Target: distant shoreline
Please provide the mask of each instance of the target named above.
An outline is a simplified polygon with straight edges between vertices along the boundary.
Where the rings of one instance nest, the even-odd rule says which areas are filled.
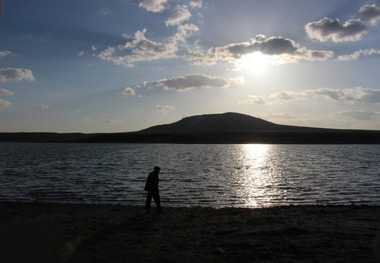
[[[38,203],[14,203],[0,202],[0,227],[3,227],[1,236],[3,252],[2,257],[18,262],[158,262],[300,262],[376,262],[376,253],[380,257],[380,234],[379,230],[380,206],[292,206],[250,209],[244,208],[224,208],[218,209],[206,207],[164,207],[163,213],[158,215],[154,213],[146,214],[143,206],[126,206]]]
[[[189,144],[193,143],[198,144],[247,144],[252,143],[275,144],[380,144],[380,131],[354,130],[332,130],[330,131],[306,132],[262,132],[240,133],[174,133],[166,134],[134,132],[120,133],[97,133],[93,134],[77,133],[21,132],[23,133],[0,133],[0,142],[31,142],[44,143],[48,142],[65,143],[168,143]]]

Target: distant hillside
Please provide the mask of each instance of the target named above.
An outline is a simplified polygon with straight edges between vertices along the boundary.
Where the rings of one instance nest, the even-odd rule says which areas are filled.
[[[98,142],[113,143],[259,143],[282,144],[380,144],[380,131],[327,129],[317,128],[280,125],[247,115],[236,113],[224,113],[222,114],[213,114],[188,117],[176,122],[169,124],[155,126],[135,132],[90,134],[72,133],[61,134],[55,133],[0,133],[0,141],[39,142],[59,142],[100,143]]]
[[[280,125],[247,115],[236,113],[225,113],[221,114],[216,114],[202,115],[187,117],[175,123],[155,126],[142,130],[138,133],[152,134],[195,133],[241,133],[264,132],[299,132],[322,131],[328,129],[313,128],[292,126]]]

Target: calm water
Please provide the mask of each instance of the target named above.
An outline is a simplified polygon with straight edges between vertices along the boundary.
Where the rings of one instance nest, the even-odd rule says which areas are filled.
[[[163,205],[172,206],[201,205],[219,207],[225,206],[244,207],[257,207],[290,204],[352,204],[380,205],[380,145],[259,145],[255,144],[239,145],[217,145],[137,144],[44,144],[0,143],[0,200],[21,201],[132,204],[143,205],[145,197],[144,185],[148,173],[157,165],[161,167],[160,186]]]

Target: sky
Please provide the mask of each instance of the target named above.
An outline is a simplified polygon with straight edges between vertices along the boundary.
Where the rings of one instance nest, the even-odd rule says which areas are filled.
[[[380,0],[198,0],[191,1],[171,0],[3,0],[1,6],[0,33],[0,132],[124,132],[140,130],[151,126],[175,122],[187,116],[231,112],[246,114],[280,124],[331,128],[380,130]]]

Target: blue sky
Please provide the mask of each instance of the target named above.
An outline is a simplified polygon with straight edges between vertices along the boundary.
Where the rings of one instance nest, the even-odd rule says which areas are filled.
[[[319,127],[380,130],[380,1],[340,0],[265,0],[198,0],[192,1],[170,0],[36,0],[3,0],[0,24],[0,132],[113,132],[134,131],[155,125],[174,122],[186,116],[228,112],[239,112],[282,124]]]

